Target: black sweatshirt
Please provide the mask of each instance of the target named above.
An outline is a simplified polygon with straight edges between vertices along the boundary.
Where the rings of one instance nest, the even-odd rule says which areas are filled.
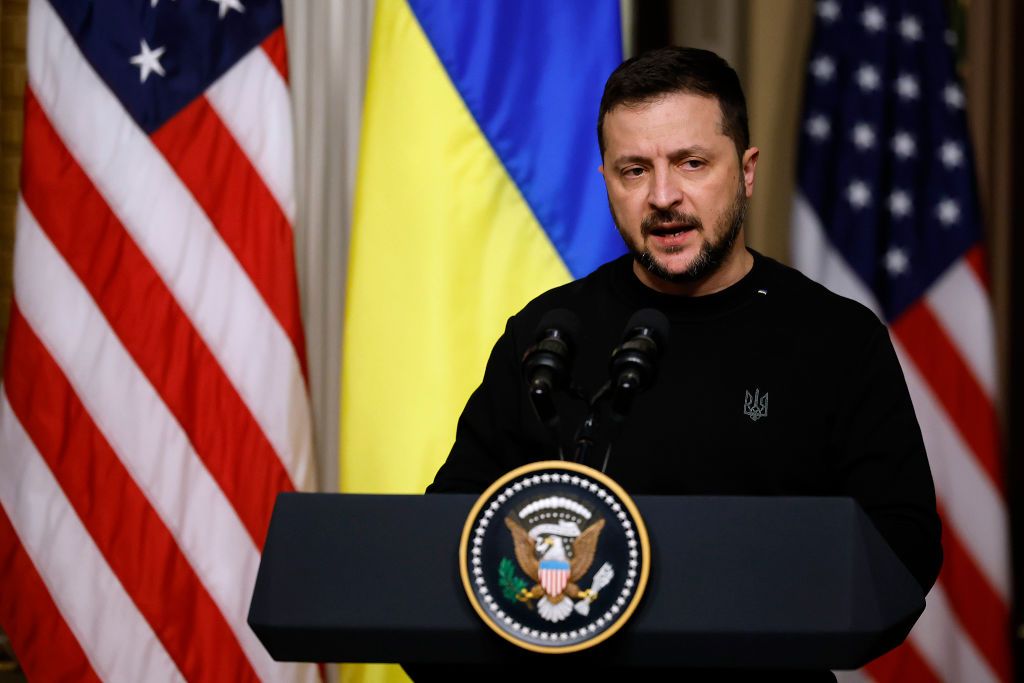
[[[609,359],[634,311],[644,308],[659,308],[670,320],[670,337],[653,385],[638,397],[614,444],[607,473],[632,494],[852,496],[859,502],[901,560],[927,592],[937,576],[942,556],[934,490],[922,438],[902,372],[885,328],[871,311],[859,304],[832,293],[793,270],[752,251],[755,265],[743,279],[723,291],[700,297],[671,296],[652,291],[636,278],[629,255],[604,265],[589,276],[542,294],[509,320],[489,359],[482,384],[471,396],[458,423],[456,441],[428,492],[481,492],[500,475],[527,462],[557,458],[557,443],[537,418],[528,399],[520,368],[523,353],[534,341],[540,319],[550,310],[565,307],[578,315],[582,323],[571,375],[589,397],[609,378]],[[586,413],[586,404],[559,393],[563,444],[569,444]],[[609,423],[606,419],[588,464],[599,468],[606,450]],[[766,413],[755,420],[747,413],[748,393]]]

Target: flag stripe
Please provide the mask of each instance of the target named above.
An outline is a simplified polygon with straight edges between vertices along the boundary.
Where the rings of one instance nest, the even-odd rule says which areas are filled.
[[[290,341],[242,269],[166,161],[128,115],[83,58],[59,18],[44,0],[31,0],[28,30],[28,80],[50,122],[187,314],[278,453],[297,489],[309,489],[313,481],[307,393],[298,359]],[[47,70],[46,64],[62,64],[61,71]],[[273,364],[252,359],[276,359]]]
[[[147,623],[108,566],[49,470],[12,411],[5,391],[0,397],[0,451],[5,455],[5,476],[0,478],[0,501],[25,550],[31,559],[68,626],[89,657],[94,671],[101,680],[122,681],[184,681],[182,676]]]
[[[1011,585],[1008,553],[1004,541],[1009,529],[1007,510],[1000,495],[947,417],[944,409],[934,397],[898,340],[894,340],[929,455],[936,491],[944,510],[944,524],[953,526],[960,540],[968,550],[992,587],[1008,605]]]
[[[6,394],[12,408],[108,564],[180,670],[191,681],[256,680],[255,672],[251,669],[229,627],[175,544],[174,540],[89,417],[74,392],[15,306],[12,312],[8,336],[10,372],[5,374]],[[92,486],[94,481],[104,481],[102,491]],[[182,622],[190,625],[189,631],[179,628]]]
[[[976,379],[989,403],[994,403],[998,390],[996,377],[995,356],[992,352],[991,330],[995,327],[986,289],[969,263],[968,259],[960,259],[935,283],[926,296],[928,308],[934,315],[942,330],[947,334],[969,369],[970,375]]]
[[[993,683],[1000,680],[982,658],[969,638],[965,637],[951,610],[942,583],[937,583],[928,594],[926,610],[910,634],[910,640],[940,679],[948,682]]]
[[[1009,610],[979,570],[953,528],[946,524],[943,530],[944,565],[939,579],[943,586],[952,609],[961,625],[989,666],[999,674],[1001,680],[1010,680],[1010,656],[1009,643],[1004,636],[1009,627]]]
[[[0,600],[0,620],[19,659],[19,664],[29,681],[76,681],[80,683],[100,682],[84,652],[54,603],[42,579],[21,544],[2,505],[0,505],[0,584],[17,593],[18,599]],[[38,643],[45,643],[45,647],[34,647]]]
[[[291,105],[286,82],[266,51],[256,48],[240,60],[208,89],[206,95],[211,104],[246,154],[279,204],[289,223],[294,223],[295,205],[293,186]]]
[[[865,668],[871,678],[877,681],[900,681],[910,683],[942,683],[911,641],[904,644],[869,663]]]
[[[932,393],[944,407],[947,415],[963,436],[971,450],[998,490],[1002,490],[1002,474],[996,432],[997,419],[994,408],[943,327],[922,299],[913,304],[891,325],[894,335],[898,337],[921,374],[930,387]]]
[[[19,310],[63,372],[93,420],[176,539],[183,553],[224,615],[260,677],[274,680],[283,677],[284,666],[273,663],[246,623],[248,604],[258,566],[258,551],[237,514],[194,451],[186,435],[121,344],[103,316],[24,205],[20,203],[14,266],[14,286]]]
[[[268,36],[262,43],[262,48],[266,53],[271,62],[277,70],[283,80],[288,84],[289,78],[289,73],[285,32],[283,26],[277,29]]]
[[[194,445],[204,463],[244,523],[256,546],[261,548],[277,490],[293,490],[288,476],[269,443],[170,293],[68,153],[29,90],[25,105],[25,141],[33,148],[33,155],[25,160],[22,191],[28,208],[94,299],[126,348]],[[77,209],[73,214],[48,198],[58,195],[74,202]],[[224,440],[225,429],[233,438]]]
[[[305,372],[305,349],[297,290],[289,285],[293,279],[293,236],[291,226],[249,159],[204,97],[198,97],[150,137],[193,195],[266,302],[280,325],[288,334]]]
[[[985,253],[980,243],[967,252],[964,257],[971,269],[975,274],[982,286],[986,291],[990,291],[991,287],[990,277],[987,264],[985,260]]]

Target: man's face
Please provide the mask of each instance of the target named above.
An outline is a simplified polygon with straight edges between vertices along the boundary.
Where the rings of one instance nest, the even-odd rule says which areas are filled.
[[[617,106],[606,114],[604,121],[605,149],[602,168],[613,217],[621,235],[636,259],[634,269],[645,284],[661,291],[696,294],[709,293],[730,285],[745,273],[742,265],[747,257],[741,227],[748,198],[752,193],[758,149],[747,149],[740,164],[733,141],[722,132],[720,106],[715,98],[676,92],[637,106]]]

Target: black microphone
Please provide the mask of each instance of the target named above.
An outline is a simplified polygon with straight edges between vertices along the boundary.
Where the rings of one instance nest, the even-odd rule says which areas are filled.
[[[649,387],[656,373],[658,360],[669,339],[669,323],[664,314],[654,308],[646,308],[634,313],[625,327],[622,344],[613,351],[610,363],[610,371],[613,394],[612,405],[613,415],[620,417],[628,415],[632,405],[633,398],[640,392]]]
[[[575,314],[565,309],[554,309],[544,315],[536,328],[535,342],[525,353],[522,360],[522,369],[531,402],[541,422],[550,429],[554,429],[559,421],[552,394],[568,385],[572,358],[575,348],[575,340],[579,337],[580,321]]]

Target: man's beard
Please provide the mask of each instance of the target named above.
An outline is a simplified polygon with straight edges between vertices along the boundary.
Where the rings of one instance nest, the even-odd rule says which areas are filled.
[[[748,201],[741,183],[731,205],[718,221],[716,233],[722,236],[718,239],[705,240],[699,253],[684,271],[676,273],[670,272],[659,263],[650,251],[642,247],[642,243],[633,243],[621,226],[613,209],[612,216],[621,237],[636,261],[652,275],[664,281],[675,283],[692,283],[708,277],[720,268],[731,251],[744,221]],[[697,230],[701,235],[705,234],[702,222],[697,216],[672,210],[656,210],[643,218],[641,224],[641,240],[653,230],[662,225],[672,223]]]

